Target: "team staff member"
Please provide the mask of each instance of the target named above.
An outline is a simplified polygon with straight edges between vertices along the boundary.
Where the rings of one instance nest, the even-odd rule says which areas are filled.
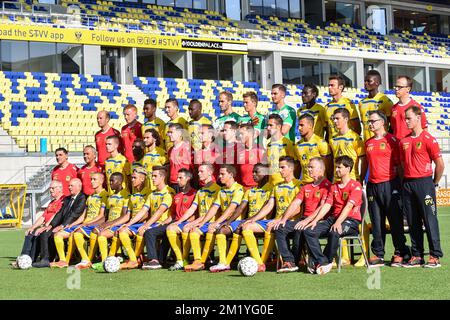
[[[83,193],[89,196],[94,193],[94,189],[91,184],[91,174],[94,173],[101,172],[102,170],[100,166],[96,162],[96,150],[93,146],[89,145],[84,147],[83,152],[83,158],[86,163],[82,168],[78,170],[77,177],[82,181],[83,189]]]
[[[403,194],[404,206],[410,230],[412,258],[403,266],[409,268],[418,267],[424,264],[423,258],[424,252],[423,241],[422,220],[425,227],[430,250],[430,256],[428,261],[424,266],[428,268],[436,268],[441,266],[439,259],[443,256],[440,244],[439,226],[437,217],[436,194],[435,189],[438,185],[444,171],[444,165],[439,146],[435,138],[427,132],[423,130],[421,121],[422,117],[422,112],[420,108],[416,106],[412,106],[407,109],[405,113],[406,123],[409,130],[413,130],[411,134],[400,141],[400,157],[402,164],[404,173],[403,188]],[[432,168],[432,161],[435,165],[434,174]]]
[[[64,148],[59,148],[55,150],[57,166],[52,170],[51,176],[51,180],[56,180],[61,182],[63,186],[63,193],[66,197],[70,195],[69,184],[72,178],[77,178],[77,174],[78,168],[73,164],[69,163],[68,158],[68,151]]]
[[[422,113],[421,118],[421,124],[423,129],[427,129],[427,121],[425,111],[421,105],[417,102],[411,98],[410,93],[413,87],[413,81],[410,77],[406,76],[399,76],[394,87],[396,96],[399,100],[392,108],[392,114],[390,119],[392,134],[399,140],[407,136],[411,133],[411,130],[407,127],[405,117],[405,112],[409,107],[414,106],[418,106],[421,110]]]
[[[382,83],[381,76],[379,72],[375,70],[369,70],[365,76],[364,87],[368,92],[368,96],[360,101],[358,106],[361,119],[363,126],[363,140],[366,141],[375,134],[371,131],[370,131],[368,122],[369,112],[375,110],[381,110],[386,116],[388,120],[385,125],[388,126],[392,110],[393,103],[385,94],[379,91],[379,87]]]
[[[339,238],[348,235],[357,235],[359,231],[359,225],[361,221],[361,217],[360,208],[362,204],[362,187],[360,183],[351,178],[350,173],[354,165],[352,159],[347,156],[342,156],[335,159],[336,171],[339,181],[332,185],[326,201],[312,222],[309,223],[303,233],[307,242],[310,254],[315,264],[316,273],[322,275],[331,271],[333,258],[336,254],[339,244]],[[322,253],[319,239],[326,236],[328,238],[327,245]]]
[[[211,125],[201,125],[200,137],[202,146],[201,149],[196,151],[193,156],[195,172],[198,173],[200,165],[207,163],[214,165],[214,169],[212,178],[215,183],[218,180],[217,177],[220,167],[220,165],[216,163],[220,155],[218,146],[214,143],[215,139],[214,135],[215,133],[214,127]],[[199,176],[199,187],[203,187],[202,180]]]
[[[322,157],[325,163],[326,175],[331,178],[332,176],[332,170],[333,166],[330,146],[328,144],[323,138],[314,133],[314,117],[308,113],[302,114],[299,119],[299,131],[302,138],[295,144],[295,158],[299,161],[301,168],[301,180],[302,184],[307,184],[312,182],[313,178],[309,176],[308,169],[310,159],[317,157]]]
[[[133,143],[136,138],[142,139],[142,125],[137,119],[138,115],[137,114],[137,109],[135,105],[130,104],[125,107],[123,113],[127,124],[122,127],[121,132],[121,142],[124,149],[124,155],[131,164],[135,160],[132,149]]]
[[[272,84],[271,95],[272,101],[275,106],[274,110],[270,111],[270,115],[275,114],[279,115],[283,121],[283,124],[281,130],[282,136],[284,136],[294,143],[295,141],[296,112],[295,109],[289,106],[285,103],[285,99],[287,90],[285,86],[281,84]]]
[[[101,168],[104,168],[105,162],[108,157],[110,157],[110,153],[106,150],[106,141],[107,137],[112,136],[116,136],[120,138],[120,132],[109,125],[110,117],[109,111],[102,110],[97,113],[97,122],[100,129],[95,135],[96,147],[98,154],[98,163]],[[121,148],[119,148],[119,152],[121,152]]]
[[[274,225],[277,247],[282,258],[283,263],[281,267],[277,272],[280,273],[297,271],[298,268],[296,264],[299,260],[301,255],[301,251],[304,247],[302,233],[303,229],[313,220],[326,200],[332,183],[325,178],[325,164],[322,158],[316,157],[309,160],[308,169],[309,175],[313,180],[312,182],[302,186],[298,194],[288,207],[278,223]],[[292,249],[289,250],[288,236],[294,234]],[[301,212],[302,204],[304,209],[300,219],[296,220],[290,220]]]
[[[367,165],[365,157],[365,153],[364,144],[359,135],[349,128],[348,123],[350,116],[349,110],[342,108],[335,110],[333,114],[333,122],[338,132],[331,138],[330,143],[334,159],[344,155],[348,156],[353,159],[354,167],[350,174],[352,179],[359,181],[360,179],[362,182],[365,177],[367,169]],[[334,182],[338,181],[339,177],[335,171]],[[359,165],[361,162],[361,172],[359,169]],[[336,162],[335,167],[336,169]]]
[[[142,137],[148,129],[155,129],[158,133],[160,137],[163,137],[165,133],[165,128],[166,126],[164,121],[160,118],[156,117],[157,103],[154,99],[145,99],[143,109],[144,115],[146,120],[142,126]],[[164,141],[160,141],[163,143],[158,146],[164,149]]]
[[[321,138],[324,138],[324,132],[326,125],[326,111],[324,107],[316,102],[319,92],[318,88],[313,84],[305,84],[302,91],[302,98],[303,104],[297,111],[297,116],[299,119],[305,114],[310,114],[314,119],[314,129],[313,127],[314,134]]]
[[[400,155],[398,145],[398,140],[391,134],[386,132],[387,118],[383,111],[379,110],[369,111],[368,122],[368,129],[372,132],[373,137],[366,141],[365,145],[367,161],[369,168],[369,174],[367,188],[368,209],[371,221],[373,239],[371,245],[374,256],[370,258],[369,263],[373,266],[384,266],[385,243],[386,233],[386,216],[389,222],[394,248],[394,255],[391,260],[391,266],[401,266],[404,257],[408,252],[403,226],[403,215],[400,207],[401,187],[401,183],[397,173],[400,165]],[[368,241],[368,238],[363,240]]]
[[[349,127],[358,135],[360,135],[361,131],[360,121],[356,107],[351,101],[351,100],[343,96],[343,91],[345,87],[345,80],[339,75],[331,75],[329,79],[328,89],[332,99],[325,107],[326,111],[327,133],[327,140],[329,140],[337,133],[337,129],[334,126],[333,119],[334,111],[337,109],[344,108],[348,110],[349,114]]]

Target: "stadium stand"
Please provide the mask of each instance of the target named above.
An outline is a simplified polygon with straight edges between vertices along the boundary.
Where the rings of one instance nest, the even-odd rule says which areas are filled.
[[[53,151],[60,146],[67,146],[70,150],[81,152],[84,144],[93,143],[93,135],[98,129],[96,121],[97,111],[106,110],[110,111],[113,127],[120,128],[123,123],[122,108],[129,103],[135,103],[119,85],[111,80],[110,76],[19,72],[0,72],[0,97],[1,105],[0,116],[2,126],[16,141],[19,146],[30,152],[39,151],[40,138],[48,138],[48,151]],[[202,102],[204,115],[213,120],[220,115],[220,108],[216,98],[221,91],[231,91],[234,99],[233,106],[235,111],[241,115],[245,112],[243,108],[242,94],[248,91],[256,91],[259,101],[258,112],[266,115],[271,107],[270,91],[262,89],[257,83],[252,82],[187,79],[134,77],[134,84],[149,97],[157,100],[158,106],[162,108],[166,99],[173,97],[179,100],[181,114],[188,119],[187,107],[190,99],[198,99]],[[414,99],[423,105],[427,113],[430,129],[437,137],[450,137],[450,93],[413,92]],[[302,86],[288,85],[288,100],[293,107],[298,108],[301,104],[301,94]],[[345,93],[355,104],[366,96],[365,89],[347,88]],[[320,87],[319,103],[325,104],[331,100],[326,87]],[[385,92],[394,102],[396,99],[393,90]]]

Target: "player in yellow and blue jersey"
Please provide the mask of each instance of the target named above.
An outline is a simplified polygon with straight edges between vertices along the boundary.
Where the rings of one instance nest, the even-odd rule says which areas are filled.
[[[241,203],[244,193],[243,187],[235,181],[236,173],[236,168],[233,166],[228,164],[224,164],[220,166],[219,177],[220,181],[223,185],[207,214],[203,218],[197,225],[194,231],[190,232],[191,241],[194,251],[194,241],[202,235],[206,233],[206,239],[201,260],[194,259],[194,263],[185,267],[185,271],[196,271],[204,269],[204,264],[214,246],[215,234],[223,222],[227,220]],[[218,268],[227,267],[224,265],[219,263]],[[210,222],[213,217],[216,217],[215,221]],[[216,216],[220,211],[220,216]]]
[[[313,84],[305,84],[302,91],[302,98],[303,104],[297,111],[297,116],[299,120],[304,114],[310,114],[314,119],[314,129],[313,127],[314,134],[323,139],[326,126],[326,111],[324,107],[320,104],[316,102],[319,92],[318,88]]]
[[[279,158],[283,156],[289,156],[293,158],[295,157],[295,151],[293,142],[287,137],[282,135],[283,119],[277,114],[271,114],[268,119],[268,124],[267,129],[270,136],[270,139],[267,146],[267,155],[269,167],[269,181],[273,186],[283,181],[279,171]]]
[[[145,186],[145,182],[147,173],[144,168],[136,167],[132,175],[132,185],[136,191],[130,195],[127,208],[127,213],[119,218],[116,226],[110,228],[113,233],[114,231],[113,245],[116,244],[115,249],[117,249],[119,245],[118,241],[125,241],[124,247],[126,248],[129,259],[136,263],[135,269],[138,265],[135,251],[131,247],[131,241],[130,236],[136,239],[137,244],[141,244],[144,238],[136,236],[139,226],[139,222],[143,221],[146,217],[136,220],[135,218],[144,206],[151,192],[149,188]],[[114,252],[111,247],[110,255],[115,255],[116,252]]]
[[[166,233],[177,260],[174,266],[170,268],[171,271],[176,270],[180,270],[187,266],[191,245],[192,247],[195,260],[202,260],[200,242],[200,235],[194,231],[197,226],[208,212],[221,188],[213,181],[214,167],[212,164],[203,163],[199,166],[198,171],[199,182],[204,186],[198,191],[192,204],[186,212],[181,216],[179,220],[168,226]],[[181,232],[182,244],[179,243],[178,236]],[[189,236],[191,231],[195,233],[192,237]],[[209,221],[214,221],[214,217]]]
[[[123,183],[123,188],[128,189],[127,180],[128,182],[128,176],[130,173],[130,164],[125,156],[119,153],[118,149],[120,144],[120,139],[116,136],[110,136],[106,138],[106,150],[110,153],[110,157],[107,158],[105,162],[105,171],[107,182],[107,187],[109,194],[112,191],[109,184],[110,176],[115,172],[119,172],[123,174],[126,178]]]
[[[122,183],[124,178],[121,173],[116,172],[111,175],[110,180],[110,185],[113,193],[109,195],[106,206],[107,216],[107,221],[97,226],[91,234],[90,239],[91,237],[90,244],[95,243],[96,239],[101,256],[101,262],[93,264],[91,268],[101,271],[103,270],[103,263],[106,259],[108,255],[108,239],[113,238],[111,249],[109,256],[115,256],[117,249],[117,237],[114,237],[114,233],[111,229],[126,222],[123,218],[127,214],[129,198],[130,196],[127,190],[122,188]],[[95,252],[91,251],[95,250],[95,246],[91,246],[89,256],[93,256]]]
[[[241,244],[242,238],[241,232],[243,223],[257,214],[263,207],[270,198],[273,187],[268,181],[268,166],[260,163],[257,163],[253,169],[253,179],[258,185],[250,189],[246,190],[242,201],[234,213],[221,227],[216,235],[216,239],[219,257],[220,258],[219,263],[225,264],[226,266],[230,267],[231,263],[239,249]],[[233,234],[231,244],[228,253],[226,253],[227,243],[226,237]]]
[[[91,263],[94,251],[92,249],[92,255],[88,255],[84,247],[85,242],[85,238],[89,238],[95,227],[104,221],[106,204],[108,196],[108,192],[103,187],[104,177],[103,173],[93,173],[91,176],[91,183],[94,193],[87,198],[85,212],[76,220],[76,225],[68,230],[65,229],[64,232],[72,232],[75,244],[81,256],[81,262],[76,265],[75,268],[80,269],[90,268],[92,264]],[[90,243],[91,247],[95,247],[97,241],[93,241]]]
[[[343,91],[345,87],[345,80],[339,75],[330,75],[329,80],[328,89],[332,99],[325,107],[326,111],[327,135],[327,140],[329,140],[335,135],[337,131],[334,125],[333,120],[333,114],[336,109],[344,108],[348,110],[350,115],[349,118],[349,127],[355,132],[359,135],[361,132],[361,128],[359,116],[356,107],[351,100],[343,96]]]
[[[142,137],[148,129],[155,129],[161,137],[164,136],[166,127],[165,123],[161,118],[156,117],[157,103],[154,99],[146,99],[144,102],[143,110],[146,120],[142,126]],[[161,141],[162,144],[158,146],[164,149],[164,141]]]
[[[301,186],[301,182],[294,177],[295,160],[289,156],[284,156],[279,159],[280,172],[284,180],[273,188],[270,198],[261,210],[255,215],[243,223],[242,228],[242,234],[252,257],[258,262],[258,271],[265,271],[265,263],[274,246],[275,238],[272,228],[281,218],[284,213],[299,191]],[[254,233],[264,233],[264,243],[262,255],[260,256],[256,239]]]
[[[171,207],[175,190],[166,185],[165,181],[167,174],[166,167],[158,166],[153,168],[152,179],[155,186],[156,190],[148,194],[144,203],[136,214],[131,217],[130,221],[123,225],[119,231],[119,236],[122,244],[127,251],[129,256],[129,260],[121,265],[121,269],[133,269],[138,268],[139,264],[137,258],[142,253],[144,246],[144,233],[153,228],[170,223],[171,219],[169,207]],[[135,250],[132,246],[130,235],[136,237]],[[129,200],[133,199],[134,193]],[[152,246],[147,249],[154,249]],[[151,256],[153,261],[154,256]]]
[[[152,171],[153,166],[162,166],[168,164],[168,159],[166,151],[162,148],[160,146],[163,140],[159,134],[155,129],[147,129],[144,134],[143,139],[145,144],[146,150],[142,163],[147,173],[147,180],[146,184],[151,190],[155,190],[155,186],[153,184],[151,179]]]
[[[365,177],[367,169],[367,164],[365,156],[365,147],[363,142],[359,135],[353,131],[348,127],[348,123],[350,115],[347,109],[342,108],[334,111],[333,120],[335,126],[338,131],[330,140],[330,146],[332,150],[334,159],[345,155],[350,157],[354,161],[354,166],[350,173],[352,179],[362,182]],[[339,179],[334,169],[335,174],[333,183],[339,180]],[[361,161],[361,170],[358,168]]]
[[[202,143],[200,135],[202,125],[211,125],[211,120],[202,115],[202,105],[200,101],[196,99],[192,99],[189,104],[188,111],[191,119],[188,124],[188,129],[189,137],[191,145],[194,150],[200,150],[202,147]]]

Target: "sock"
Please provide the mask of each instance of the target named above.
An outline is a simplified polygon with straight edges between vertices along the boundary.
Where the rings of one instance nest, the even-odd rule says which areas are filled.
[[[200,235],[196,232],[190,232],[189,235],[190,240],[192,248],[194,258],[194,262],[196,260],[201,260],[201,254],[200,239]]]
[[[101,254],[102,263],[103,262],[106,260],[106,259],[108,255],[108,247],[107,238],[103,236],[98,236],[98,242],[99,250]]]
[[[74,240],[73,234],[72,233],[68,239],[68,247],[66,257],[66,261],[69,265],[72,256],[75,249]]]
[[[111,245],[110,247],[109,256],[115,256],[117,253],[119,246],[120,248],[121,242],[119,238],[120,237],[114,236],[112,239]]]
[[[89,252],[88,256],[90,261],[93,261],[97,248],[97,242],[98,236],[96,233],[92,232],[90,236]]]
[[[60,261],[66,261],[65,251],[64,244],[64,239],[60,236],[54,236],[54,240],[56,248],[59,258]]]
[[[239,249],[242,241],[242,236],[238,234],[233,234],[233,236],[231,244],[227,255],[226,262],[227,265],[230,265],[235,256]]]
[[[130,261],[137,262],[137,259],[134,251],[132,247],[132,243],[129,235],[125,232],[120,232],[119,235],[120,240],[122,243],[123,247],[127,250],[128,256]]]
[[[201,262],[204,263],[205,263],[208,257],[212,251],[214,247],[215,241],[215,234],[211,233],[207,233],[206,236],[205,242],[201,258]]]
[[[136,236],[135,253],[136,257],[139,257],[142,253],[144,249],[144,237],[137,235]]]
[[[275,236],[273,233],[269,232],[265,232],[264,235],[264,239],[263,250],[261,256],[261,261],[262,259],[263,263],[267,263],[266,262],[269,256],[273,250],[275,242]]]
[[[176,260],[179,261],[183,259],[182,255],[181,246],[181,242],[177,233],[173,231],[168,230],[166,233],[172,249],[176,257]]]
[[[342,260],[345,261],[350,261],[349,257],[349,253],[348,249],[347,242],[348,241],[344,240],[342,242]]]
[[[219,263],[222,264],[226,264],[226,260],[227,242],[226,235],[224,234],[217,234],[216,237],[217,246],[219,255]]]
[[[78,250],[81,256],[82,260],[89,261],[89,258],[85,250],[84,246],[85,242],[83,233],[75,232],[73,238],[74,236],[75,243]]]
[[[248,230],[242,230],[242,235],[244,239],[252,257],[256,260],[258,264],[263,264],[263,262],[260,256],[258,248],[258,244],[253,232],[254,231]]]
[[[189,259],[189,255],[191,247],[191,242],[189,237],[189,233],[182,232],[182,260],[186,263],[187,263]]]

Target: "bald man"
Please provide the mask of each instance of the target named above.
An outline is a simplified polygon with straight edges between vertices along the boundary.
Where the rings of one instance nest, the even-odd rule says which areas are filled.
[[[40,256],[41,260],[33,263],[33,267],[41,268],[50,266],[49,238],[53,237],[57,233],[78,219],[84,211],[86,206],[86,196],[82,192],[82,181],[78,178],[74,178],[69,183],[70,196],[64,198],[62,207],[50,222],[50,224],[46,230],[40,234]]]
[[[106,159],[110,156],[106,149],[106,138],[109,136],[116,136],[120,138],[120,132],[109,125],[110,116],[109,112],[103,110],[98,112],[97,117],[97,122],[100,129],[95,135],[96,147],[98,154],[98,159],[97,161],[99,166],[103,169],[105,164]]]

